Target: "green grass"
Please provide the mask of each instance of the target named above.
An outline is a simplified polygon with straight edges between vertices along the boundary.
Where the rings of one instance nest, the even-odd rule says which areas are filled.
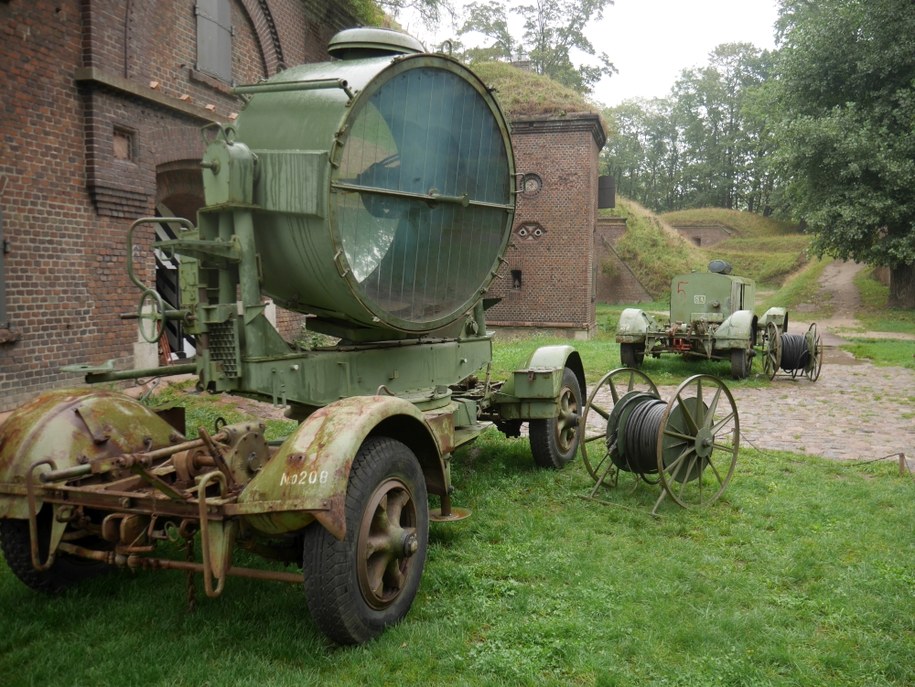
[[[489,86],[494,87],[501,106],[509,117],[537,116],[544,115],[554,118],[573,113],[592,113],[599,114],[601,108],[583,97],[578,93],[549,78],[514,66],[503,62],[475,62],[472,67],[481,80]]]
[[[901,333],[915,335],[915,311],[897,308],[891,308],[887,306],[889,293],[889,289],[875,278],[873,269],[866,269],[861,271],[856,275],[854,283],[858,288],[862,303],[862,308],[855,314],[867,330],[876,331]]]
[[[622,366],[619,355],[620,347],[615,340],[616,327],[620,312],[626,307],[602,304],[598,310],[599,332],[589,341],[573,341],[567,338],[538,335],[514,334],[510,336],[496,333],[491,374],[494,380],[507,379],[514,370],[522,368],[537,347],[553,345],[571,345],[580,353],[589,385],[595,385],[604,374]],[[723,361],[686,359],[678,355],[666,355],[659,358],[647,358],[642,369],[657,385],[678,384],[691,375],[704,373],[726,378],[730,378],[730,361]],[[760,363],[755,362],[749,378],[739,381],[728,380],[731,383],[755,387],[769,384],[760,370]],[[666,318],[669,308],[665,303],[639,303],[639,308]]]
[[[182,383],[166,385],[148,400],[149,405],[156,406],[184,405],[186,414],[186,436],[196,436],[198,427],[202,427],[212,433],[217,425],[225,423],[231,424],[244,421],[248,417],[234,405],[233,399],[227,395],[213,395],[206,393],[198,393],[193,390],[194,380]],[[264,419],[266,427],[265,436],[268,442],[284,438],[298,425],[295,421],[288,420]]]
[[[661,300],[669,299],[670,280],[674,275],[694,271],[705,271],[709,262],[714,259],[724,259],[732,265],[734,274],[754,279],[761,288],[777,288],[807,263],[807,250],[810,239],[791,225],[751,213],[712,208],[684,211],[657,216],[625,198],[617,198],[617,208],[604,213],[627,218],[627,231],[616,246],[617,251],[653,298]],[[674,229],[664,230],[663,223],[691,224],[722,223],[734,231],[733,237],[709,247],[699,247],[674,235]]]
[[[614,215],[625,217],[627,221],[626,231],[615,247],[617,252],[636,276],[643,287],[657,300],[669,299],[670,281],[674,275],[706,268],[706,255],[672,232],[665,231],[656,216],[632,202],[618,198]]]
[[[754,213],[718,208],[697,208],[661,214],[659,218],[671,224],[699,224],[716,223],[721,224],[731,229],[741,236],[752,236],[756,237],[798,234],[799,230],[797,225]]]
[[[820,289],[819,281],[824,269],[831,260],[820,260],[816,259],[809,262],[788,280],[777,290],[757,304],[757,312],[763,312],[770,307],[784,307],[792,311],[801,303],[815,303]],[[819,311],[807,313],[803,316],[814,319],[831,316],[831,310],[824,306]]]
[[[851,353],[858,359],[867,360],[877,366],[903,367],[915,370],[915,341],[906,341],[851,337],[848,344],[843,344],[841,348]]]
[[[92,581],[56,599],[30,592],[0,564],[0,669],[4,685],[258,685],[594,685],[909,685],[915,683],[915,594],[912,481],[887,464],[849,465],[780,453],[742,450],[735,478],[725,497],[706,512],[684,511],[666,502],[657,520],[648,515],[659,488],[643,484],[607,492],[610,506],[583,499],[593,485],[579,462],[560,472],[534,470],[526,441],[487,433],[474,445],[459,452],[454,459],[455,503],[474,512],[466,522],[432,526],[426,570],[418,596],[406,620],[368,645],[343,650],[328,644],[309,619],[299,587],[230,578],[222,599],[200,598],[196,613],[187,613],[182,573],[122,573]]]

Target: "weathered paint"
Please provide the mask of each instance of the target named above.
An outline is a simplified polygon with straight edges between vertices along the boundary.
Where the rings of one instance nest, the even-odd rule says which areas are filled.
[[[658,328],[653,318],[642,310],[635,308],[628,308],[623,310],[620,316],[617,328],[616,339],[617,343],[639,343],[644,341],[646,334],[650,331]]]
[[[756,318],[752,311],[746,310],[740,310],[729,316],[715,331],[713,335],[716,349],[750,348],[754,344],[753,335],[756,324]]]
[[[441,473],[446,471],[440,460],[444,449],[453,443],[453,427],[446,422],[429,423],[421,412],[411,403],[395,397],[373,396],[357,396],[341,400],[316,411],[284,443],[273,457],[238,496],[238,512],[244,515],[249,525],[264,534],[273,535],[296,531],[316,519],[335,536],[342,539],[345,534],[345,503],[346,489],[353,460],[366,437],[385,421],[397,417],[413,420],[416,431],[428,432],[437,446]]]
[[[533,352],[524,368],[514,371],[512,376],[493,397],[492,405],[497,408],[502,419],[546,419],[555,417],[562,385],[563,370],[567,367],[575,374],[583,395],[586,395],[586,382],[583,365],[579,354],[572,346],[564,345],[539,347]]]
[[[87,389],[55,390],[39,396],[13,413],[0,428],[0,518],[26,518],[28,513],[24,491],[27,474],[31,465],[40,460],[52,460],[56,469],[73,467],[94,460],[165,447],[182,441],[183,437],[171,426],[152,411],[127,396],[115,392]]]

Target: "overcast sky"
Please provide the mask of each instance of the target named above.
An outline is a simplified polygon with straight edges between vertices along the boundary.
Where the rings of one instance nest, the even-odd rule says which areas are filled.
[[[617,74],[601,82],[594,91],[593,99],[606,105],[615,105],[626,99],[640,97],[646,98],[666,96],[683,69],[706,64],[710,52],[719,44],[733,42],[748,42],[762,49],[772,49],[774,45],[774,23],[777,17],[777,0],[615,0],[614,4],[606,9],[602,21],[591,24],[586,33],[598,52],[605,52],[618,70]],[[408,17],[398,17],[405,28],[432,49],[438,36],[444,37],[450,33],[445,26],[435,35]],[[465,4],[464,0],[456,0],[458,5]]]

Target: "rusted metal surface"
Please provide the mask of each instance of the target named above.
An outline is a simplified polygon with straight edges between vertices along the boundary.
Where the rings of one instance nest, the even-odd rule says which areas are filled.
[[[136,555],[118,555],[94,550],[63,542],[59,548],[62,552],[91,560],[96,560],[113,566],[122,567],[132,570],[171,570],[188,571],[203,573],[203,565],[199,563],[161,558],[153,558]],[[252,579],[278,581],[295,584],[300,584],[302,580],[302,574],[233,566],[224,571],[226,576]]]
[[[155,450],[179,443],[184,439],[178,432],[148,409],[128,397],[113,392],[81,389],[55,391],[41,395],[12,414],[0,428],[0,517],[27,518],[27,503],[20,498],[31,466],[38,461],[49,461],[58,470],[111,460],[138,452]],[[41,505],[41,494],[36,505]]]
[[[248,516],[247,522],[261,533],[273,535],[296,531],[315,518],[336,537],[341,540],[346,532],[345,513],[346,487],[353,459],[366,437],[379,426],[394,417],[412,421],[413,431],[429,433],[436,444],[438,456],[443,455],[442,446],[449,445],[449,423],[440,421],[427,425],[422,413],[411,403],[396,397],[374,396],[347,398],[316,411],[290,436],[273,457],[240,494],[238,501],[239,512]],[[441,475],[446,471],[439,461]]]

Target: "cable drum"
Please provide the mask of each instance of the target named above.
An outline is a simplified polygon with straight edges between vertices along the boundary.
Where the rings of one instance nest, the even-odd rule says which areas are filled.
[[[623,429],[625,440],[626,452],[624,468],[643,476],[657,472],[657,456],[658,436],[662,418],[667,405],[664,401],[657,399],[650,399],[637,404],[630,413]]]
[[[781,337],[782,348],[781,365],[781,369],[787,372],[792,372],[805,369],[809,365],[811,353],[808,346],[807,336],[802,335],[784,333]]]
[[[669,497],[681,507],[704,507],[717,500],[730,482],[736,463],[739,444],[739,420],[734,398],[722,381],[710,375],[696,375],[684,381],[667,402],[662,400],[654,383],[641,372],[628,368],[620,368],[606,374],[590,394],[582,420],[585,432],[581,447],[585,467],[596,483],[591,498],[601,489],[617,486],[619,475],[626,472],[649,484],[660,484],[663,491],[655,504],[654,513],[664,498]]]

